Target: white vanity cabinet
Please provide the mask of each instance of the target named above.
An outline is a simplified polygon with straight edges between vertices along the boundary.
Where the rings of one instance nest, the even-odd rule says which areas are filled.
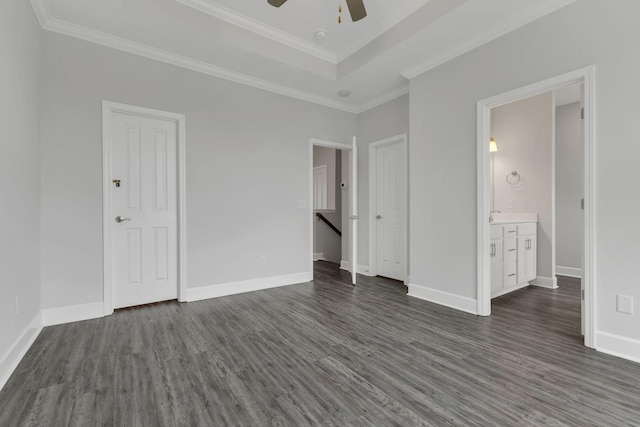
[[[527,286],[536,276],[536,239],[537,223],[510,223],[508,224],[492,224],[490,228],[491,232],[490,257],[491,294],[493,298]]]

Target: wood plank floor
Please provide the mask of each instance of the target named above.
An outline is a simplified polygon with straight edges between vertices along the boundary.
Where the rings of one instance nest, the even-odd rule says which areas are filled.
[[[173,302],[118,312],[105,318],[45,328],[0,394],[0,426],[44,425],[49,426],[190,426],[297,426],[312,425],[355,426],[471,425],[492,426],[544,425],[601,426],[640,425],[640,365],[595,352],[582,346],[580,337],[579,284],[564,281],[558,291],[531,287],[494,299],[492,317],[476,317],[405,296],[407,288],[389,279],[359,277],[358,287],[349,286],[349,275],[328,262],[317,262],[315,282],[186,304]]]

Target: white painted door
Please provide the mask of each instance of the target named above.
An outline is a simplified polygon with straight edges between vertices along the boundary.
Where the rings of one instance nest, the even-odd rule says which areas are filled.
[[[376,222],[376,274],[382,276],[405,281],[405,256],[406,240],[405,235],[406,205],[405,159],[403,142],[396,143],[382,146],[376,149],[376,210],[375,214]]]
[[[357,179],[358,175],[358,153],[356,141],[356,137],[354,135],[351,153],[351,183],[350,200],[352,216],[351,217],[351,251],[351,264],[352,284],[356,284],[357,269],[358,263],[358,183]]]
[[[114,181],[111,186],[112,196],[111,216],[105,220],[111,221],[112,249],[113,307],[117,308],[137,305],[177,298],[177,146],[176,122],[135,115],[114,113],[112,123],[112,165],[111,176]]]

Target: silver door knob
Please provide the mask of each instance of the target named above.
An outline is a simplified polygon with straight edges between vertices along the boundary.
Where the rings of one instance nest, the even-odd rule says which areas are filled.
[[[378,214],[376,217],[378,220],[383,218],[382,217],[382,216]]]
[[[126,221],[131,221],[131,218],[126,218],[122,216],[118,216],[114,218],[117,223],[120,223]]]

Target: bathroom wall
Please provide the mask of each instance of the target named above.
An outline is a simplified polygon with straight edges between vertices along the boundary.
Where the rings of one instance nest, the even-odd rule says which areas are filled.
[[[492,153],[494,166],[494,209],[504,212],[538,212],[537,258],[538,284],[552,285],[552,259],[553,226],[552,219],[552,181],[553,155],[552,151],[554,106],[552,93],[550,92],[492,109],[492,134],[498,145],[498,152]],[[515,184],[509,184],[505,178],[513,171],[517,171],[521,180]]]
[[[584,231],[584,212],[581,208],[581,200],[584,196],[584,177],[583,166],[584,160],[583,129],[580,111],[581,107],[579,102],[556,107],[556,140],[555,144],[556,156],[556,257],[557,273],[577,276],[581,276],[581,259]]]

